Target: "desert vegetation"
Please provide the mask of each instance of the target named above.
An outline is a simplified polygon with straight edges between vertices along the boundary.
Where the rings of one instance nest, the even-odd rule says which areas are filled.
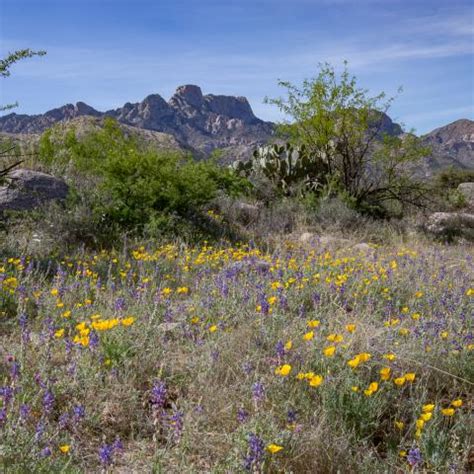
[[[469,171],[445,170],[429,182],[415,173],[427,150],[413,134],[389,135],[384,117],[392,100],[382,95],[371,97],[346,70],[339,77],[330,65],[322,65],[317,76],[299,88],[286,82],[287,98],[271,100],[293,120],[280,126],[276,142],[259,148],[248,161],[223,166],[218,157],[195,160],[190,154],[151,145],[110,117],[102,120],[99,128],[87,129],[62,124],[52,127],[27,146],[5,141],[4,179],[21,158],[23,166],[62,178],[70,188],[66,201],[48,202],[30,211],[5,211],[0,218],[0,465],[7,472],[315,472],[468,472],[474,468],[472,456],[473,330],[473,247],[463,235],[432,239],[420,224],[427,210],[461,210],[467,204],[457,185],[473,179]],[[2,75],[14,61],[37,53],[28,51],[2,62]]]

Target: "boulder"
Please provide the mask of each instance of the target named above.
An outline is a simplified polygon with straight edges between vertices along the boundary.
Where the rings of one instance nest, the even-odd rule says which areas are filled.
[[[470,182],[466,182],[468,183],[461,183],[458,187],[457,189],[459,193],[461,193],[464,197],[466,201],[466,203],[470,208],[474,208],[474,183]]]
[[[464,213],[458,213],[436,212],[429,217],[425,227],[427,231],[439,237],[445,237],[450,238],[456,236],[462,237],[470,240],[474,240],[474,214]]]
[[[48,174],[28,169],[17,169],[8,174],[8,185],[0,187],[0,211],[7,210],[31,210],[51,200],[63,200],[67,197],[68,191],[68,186],[62,179],[56,178]]]

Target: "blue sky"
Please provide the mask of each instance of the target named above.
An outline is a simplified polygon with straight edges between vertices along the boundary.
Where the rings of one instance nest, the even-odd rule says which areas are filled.
[[[459,118],[474,118],[474,48],[473,43],[474,9],[470,0],[108,0],[0,0],[0,52],[2,58],[9,51],[25,47],[48,50],[48,56],[26,60],[12,68],[12,77],[1,80],[0,104],[19,100],[18,113],[42,113],[52,108],[81,100],[102,111],[141,100],[148,94],[157,93],[168,99],[180,84],[199,84],[204,93],[242,95],[248,98],[257,116],[267,120],[278,120],[282,118],[277,109],[262,102],[265,96],[276,97],[284,92],[276,86],[279,78],[297,83],[316,74],[318,62],[328,61],[339,68],[347,58],[350,71],[357,76],[361,85],[375,94],[383,90],[394,96],[400,84],[405,90],[394,103],[390,116],[421,134]]]

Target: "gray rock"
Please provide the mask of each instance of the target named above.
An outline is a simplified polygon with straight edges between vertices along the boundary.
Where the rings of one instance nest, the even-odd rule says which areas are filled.
[[[474,240],[474,214],[464,213],[455,213],[437,212],[430,216],[425,226],[427,231],[439,237],[451,237],[456,236],[463,237],[470,240]]]
[[[8,175],[9,184],[5,186],[0,187],[0,211],[7,210],[31,210],[51,200],[63,200],[67,197],[68,191],[68,186],[62,179],[56,178],[48,174],[32,170],[24,169],[16,169]]]
[[[353,249],[360,252],[369,253],[376,251],[375,250],[372,246],[366,243],[362,242],[355,245],[351,248]]]
[[[466,203],[470,208],[474,208],[474,183],[461,183],[458,187],[457,189],[459,193],[461,193],[464,197],[466,201]]]
[[[245,224],[248,224],[257,220],[259,216],[260,212],[260,207],[256,205],[250,204],[243,202],[236,202],[235,205],[236,216],[237,220]]]
[[[170,322],[168,323],[162,323],[157,326],[158,331],[163,333],[165,334],[170,333],[175,331],[181,327],[181,323],[176,323]]]

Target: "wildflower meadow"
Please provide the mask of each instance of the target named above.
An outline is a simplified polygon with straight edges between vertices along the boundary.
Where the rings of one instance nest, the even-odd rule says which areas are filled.
[[[350,249],[335,250],[317,242],[303,245],[283,241],[267,252],[250,245],[168,245],[93,253],[86,251],[65,257],[42,259],[15,254],[0,261],[0,464],[5,472],[257,472],[467,472],[474,468],[471,444],[474,368],[472,255],[463,247],[448,247],[438,244],[416,248],[374,246],[363,251]]]

